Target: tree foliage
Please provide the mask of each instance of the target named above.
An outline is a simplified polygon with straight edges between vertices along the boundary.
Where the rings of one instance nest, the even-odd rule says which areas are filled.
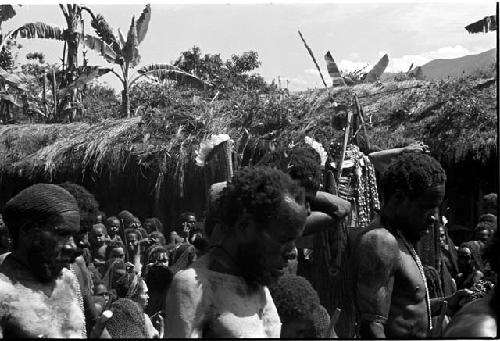
[[[271,86],[266,83],[262,76],[253,72],[261,65],[259,58],[258,53],[254,51],[249,51],[239,55],[232,55],[230,59],[223,61],[220,54],[202,54],[201,49],[195,46],[189,50],[182,52],[181,55],[173,64],[183,71],[190,73],[213,84],[214,90],[221,91],[225,93],[237,90],[258,90],[264,92],[270,91]]]

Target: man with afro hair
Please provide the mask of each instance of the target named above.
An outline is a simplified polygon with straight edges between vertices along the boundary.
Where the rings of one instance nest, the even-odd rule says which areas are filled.
[[[446,300],[450,310],[456,309],[463,295],[471,295],[469,291],[460,290],[449,297],[430,299],[422,264],[415,250],[415,245],[434,225],[436,212],[444,197],[446,176],[440,164],[429,155],[420,153],[405,153],[394,160],[383,175],[381,181],[381,186],[384,202],[379,216],[374,219],[366,229],[356,236],[350,254],[349,279],[344,285],[342,294],[344,298],[341,308],[339,337],[353,337],[353,332],[364,338],[425,338],[430,336],[431,324],[431,317],[440,313],[441,303]],[[342,321],[351,318],[353,313],[357,322],[358,331],[349,330]]]
[[[270,287],[271,295],[275,304],[282,323],[280,338],[321,338],[326,337],[326,333],[329,325],[329,317],[327,312],[320,304],[319,296],[308,281],[303,277],[291,274],[286,274],[280,278],[276,284]]]
[[[218,200],[221,240],[204,255],[195,261],[191,267],[176,274],[167,295],[165,327],[166,337],[181,338],[185,337],[222,338],[276,338],[280,336],[280,320],[268,288],[283,275],[294,250],[296,238],[302,234],[306,218],[304,203],[304,191],[286,174],[276,169],[265,167],[248,167],[238,171],[223,190]]]

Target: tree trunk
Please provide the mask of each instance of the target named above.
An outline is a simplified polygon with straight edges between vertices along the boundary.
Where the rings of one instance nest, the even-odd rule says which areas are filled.
[[[55,119],[59,119],[58,115],[57,106],[57,91],[55,74],[55,70],[53,67],[52,72],[52,92],[54,109],[53,118]]]
[[[44,115],[46,120],[48,117],[47,103],[46,94],[47,88],[46,90],[47,84],[47,78],[45,72],[43,75],[43,90],[42,97],[43,107],[42,105]]]
[[[79,35],[80,31],[81,16],[79,7],[76,5],[68,5],[68,11],[66,16],[67,28],[67,71],[65,77],[65,84],[62,86],[66,86],[72,83],[77,76],[78,60]],[[73,90],[70,102],[71,102],[72,108],[77,99]],[[73,108],[72,110],[71,116],[76,116],[76,109]]]
[[[129,118],[130,116],[130,107],[129,88],[128,82],[126,79],[123,83],[122,98],[122,117],[126,117]]]

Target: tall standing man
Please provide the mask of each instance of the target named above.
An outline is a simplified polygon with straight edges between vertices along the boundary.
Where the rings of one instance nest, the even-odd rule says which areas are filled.
[[[306,218],[304,191],[287,175],[278,170],[262,167],[244,168],[237,172],[221,194],[219,205],[221,238],[219,243],[201,257],[189,269],[178,271],[167,294],[165,327],[167,337],[180,338],[186,337],[221,338],[249,337],[258,338],[276,338],[280,336],[281,323],[267,286],[277,281],[284,273],[295,246],[294,241],[303,231]]]
[[[433,227],[438,208],[444,198],[446,175],[440,164],[428,154],[408,153],[400,156],[392,163],[382,177],[381,182],[384,203],[379,216],[355,238],[349,265],[350,281],[344,287],[347,291],[344,297],[353,301],[344,301],[341,318],[347,316],[351,306],[356,308],[357,334],[363,338],[425,338],[430,336],[431,324],[431,316],[440,314],[441,302],[447,300],[450,311],[456,309],[461,298],[470,292],[459,291],[449,297],[430,299],[422,264],[415,250],[417,242]],[[343,335],[339,333],[340,337],[352,337],[352,334]]]

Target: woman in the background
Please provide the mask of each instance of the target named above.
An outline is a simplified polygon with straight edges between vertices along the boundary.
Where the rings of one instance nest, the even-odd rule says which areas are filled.
[[[148,288],[143,278],[139,276],[135,276],[133,280],[130,284],[129,290],[126,297],[131,299],[139,305],[143,312],[144,316],[146,332],[148,338],[163,338],[163,318],[160,313],[155,315],[155,324],[158,329],[157,331],[150,318],[144,311],[148,305],[149,301]]]

